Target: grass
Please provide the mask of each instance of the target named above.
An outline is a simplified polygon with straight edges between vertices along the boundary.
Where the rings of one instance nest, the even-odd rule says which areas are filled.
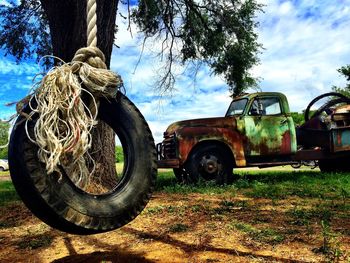
[[[284,235],[273,229],[269,228],[259,229],[249,224],[240,222],[234,220],[229,224],[229,228],[232,228],[240,231],[246,234],[252,239],[259,242],[266,243],[273,245],[280,243],[285,239]]]
[[[186,232],[189,228],[189,226],[181,223],[177,223],[172,225],[169,227],[169,232],[174,233]]]
[[[239,172],[240,179],[229,185],[219,186],[212,183],[202,182],[197,185],[181,185],[176,183],[176,179],[171,171],[159,173],[156,188],[156,190],[168,193],[177,193],[186,194],[191,193],[218,194],[229,193],[234,196],[237,191],[243,192],[247,197],[260,198],[283,199],[292,196],[343,200],[344,204],[350,198],[350,178],[349,174],[343,173],[322,173],[315,171],[259,171]]]
[[[40,234],[36,235],[30,234],[24,237],[19,241],[16,244],[19,249],[36,249],[50,246],[54,238],[46,233],[44,234]]]
[[[3,176],[9,176],[9,171],[0,171],[0,177]]]
[[[248,197],[257,198],[283,199],[292,196],[318,198],[326,200],[340,200],[344,208],[349,208],[348,201],[350,197],[350,178],[349,174],[343,173],[331,173],[325,174],[315,171],[264,171],[256,170],[258,171],[240,172],[240,179],[229,185],[219,186],[209,182],[202,182],[197,185],[182,185],[177,183],[172,171],[163,171],[158,174],[158,178],[156,184],[156,191],[168,193],[177,193],[186,195],[191,193],[214,194],[222,194],[235,196],[238,191]],[[11,182],[5,181],[0,183],[0,205],[13,201],[18,200],[18,197]],[[8,172],[0,172],[1,175]]]
[[[16,192],[12,183],[13,182],[7,181],[0,182],[0,206],[2,206],[8,203],[19,200],[19,198]]]
[[[158,173],[158,178],[156,184],[156,191],[159,191],[167,193],[178,193],[187,194],[191,193],[214,194],[221,194],[229,192],[234,195],[236,190],[235,185],[231,185],[219,186],[212,182],[201,182],[196,185],[188,185],[178,184],[174,176],[172,171]]]

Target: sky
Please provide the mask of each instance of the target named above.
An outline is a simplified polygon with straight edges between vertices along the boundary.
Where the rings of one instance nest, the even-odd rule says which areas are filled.
[[[340,67],[350,63],[350,0],[258,0],[265,5],[264,13],[260,13],[256,18],[260,23],[257,33],[264,48],[259,56],[261,62],[251,70],[252,74],[261,79],[259,86],[262,91],[277,91],[286,94],[292,111],[302,111],[313,98],[323,93],[331,91],[332,85],[345,86],[345,79],[336,71]],[[170,94],[159,96],[159,92],[153,87],[157,77],[157,70],[162,67],[162,63],[155,57],[154,51],[158,47],[154,43],[146,47],[138,67],[134,70],[141,53],[141,42],[134,27],[132,36],[127,30],[127,21],[117,16],[119,28],[116,38],[116,44],[121,48],[114,48],[112,55],[111,69],[121,74],[125,84],[126,94],[138,107],[146,119],[151,129],[156,142],[160,142],[167,126],[173,122],[186,119],[223,116],[231,100],[228,88],[223,79],[210,73],[210,69],[204,68],[199,72],[195,84],[189,75],[178,76],[174,91]],[[23,61],[18,65],[11,56],[4,56],[4,51],[0,49],[0,118],[5,119],[15,112],[13,107],[4,107],[5,103],[19,100],[27,94],[32,84],[33,77],[41,71],[35,61],[31,60]],[[6,1],[0,0],[0,4]]]

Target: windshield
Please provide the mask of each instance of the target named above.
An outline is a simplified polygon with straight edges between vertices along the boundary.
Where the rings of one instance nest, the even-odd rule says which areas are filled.
[[[244,98],[245,99],[241,99],[232,101],[230,106],[226,114],[226,116],[241,115],[244,111],[245,108],[248,101],[248,99]]]

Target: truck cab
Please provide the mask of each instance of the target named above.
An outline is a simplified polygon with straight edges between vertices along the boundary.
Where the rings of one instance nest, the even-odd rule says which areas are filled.
[[[157,145],[158,155],[158,167],[169,168],[174,168],[175,174],[183,176],[191,172],[190,177],[195,181],[200,177],[211,179],[229,172],[234,167],[256,166],[262,163],[277,163],[286,161],[290,156],[296,152],[296,133],[286,97],[282,93],[272,92],[259,92],[261,93],[245,94],[233,99],[224,117],[188,120],[172,123],[165,132],[163,142]]]

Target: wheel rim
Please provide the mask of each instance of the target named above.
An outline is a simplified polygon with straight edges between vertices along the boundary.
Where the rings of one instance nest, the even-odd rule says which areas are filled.
[[[201,176],[205,179],[210,180],[215,179],[217,175],[222,173],[223,169],[222,161],[216,155],[212,154],[206,154],[201,157],[199,164],[199,171]]]

